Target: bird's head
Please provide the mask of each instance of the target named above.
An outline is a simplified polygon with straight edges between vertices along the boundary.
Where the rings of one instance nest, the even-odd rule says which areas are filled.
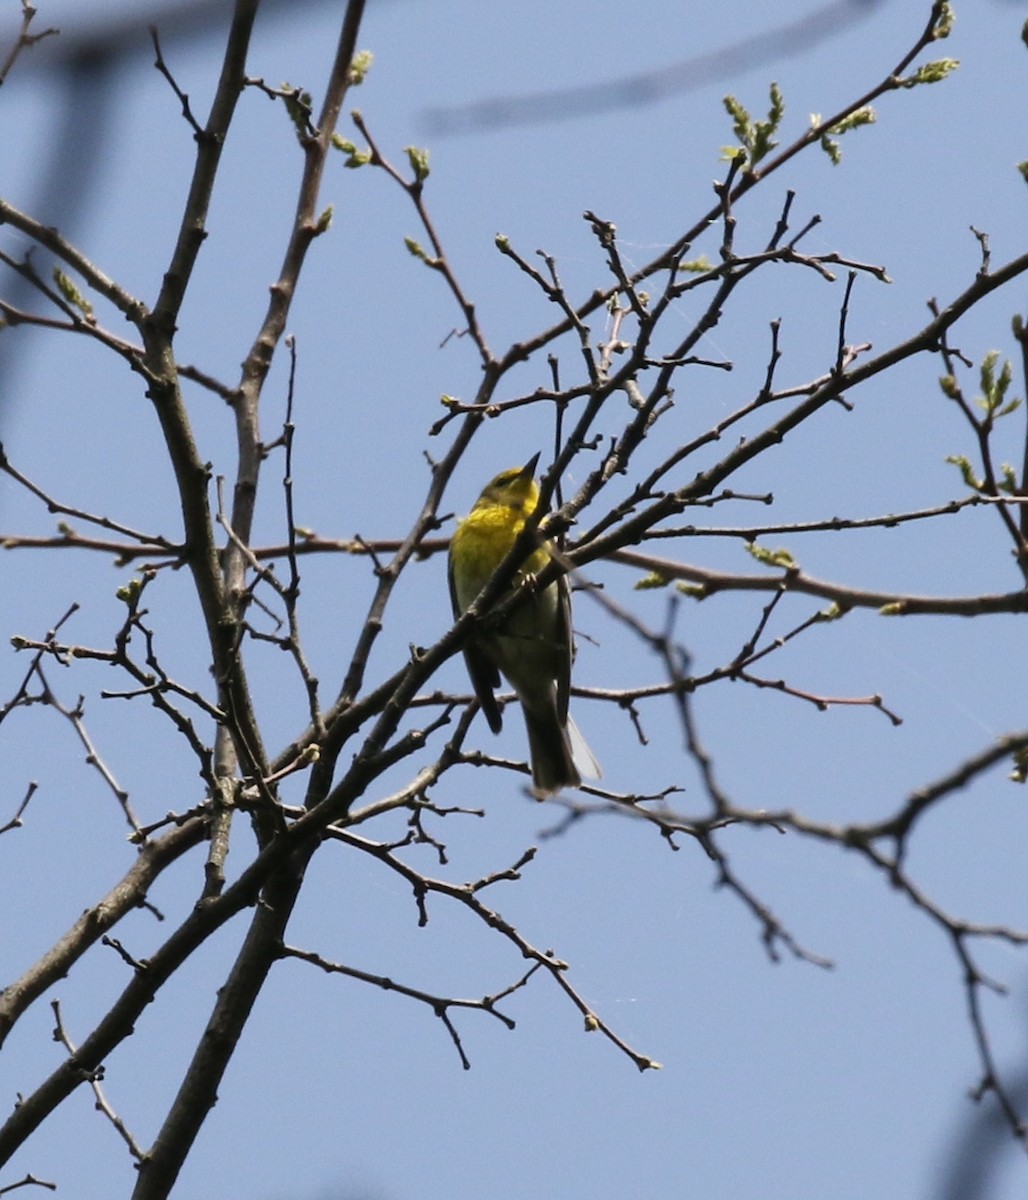
[[[501,472],[491,480],[483,490],[475,507],[499,505],[523,512],[527,517],[537,506],[539,495],[539,488],[535,480],[535,470],[540,456],[538,452],[524,466],[511,468]]]

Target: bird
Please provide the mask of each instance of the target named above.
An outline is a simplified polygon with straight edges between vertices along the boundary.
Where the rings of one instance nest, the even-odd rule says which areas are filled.
[[[542,540],[527,554],[513,580],[512,590],[525,585],[531,594],[514,609],[498,629],[477,632],[463,650],[473,688],[493,734],[502,728],[502,713],[494,693],[503,674],[516,693],[522,709],[527,732],[534,794],[539,800],[581,785],[582,774],[599,779],[601,769],[568,713],[573,646],[568,578],[563,574],[540,590],[532,582],[553,558],[550,542]],[[471,606],[514,545],[538,504],[540,492],[535,476],[539,453],[522,466],[503,470],[486,485],[469,514],[458,523],[449,546],[448,577],[455,619]]]

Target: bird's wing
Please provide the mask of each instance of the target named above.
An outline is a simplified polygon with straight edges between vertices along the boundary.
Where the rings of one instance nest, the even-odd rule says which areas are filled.
[[[499,733],[502,726],[502,715],[494,693],[501,683],[499,671],[474,641],[469,641],[462,650],[473,689],[492,732]],[[452,607],[455,620],[462,615],[458,600],[451,557],[448,564],[448,581]]]

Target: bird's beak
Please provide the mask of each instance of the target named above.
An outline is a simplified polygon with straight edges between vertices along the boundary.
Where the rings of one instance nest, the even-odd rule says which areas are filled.
[[[541,452],[537,452],[520,470],[519,475],[524,478],[534,478],[536,467],[541,456]]]

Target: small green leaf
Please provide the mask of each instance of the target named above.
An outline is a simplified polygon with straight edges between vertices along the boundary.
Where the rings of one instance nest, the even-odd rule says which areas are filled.
[[[828,155],[834,165],[838,165],[843,157],[836,138],[850,131],[876,122],[876,112],[872,106],[865,105],[849,114],[821,132],[820,137],[820,146]],[[821,114],[811,114],[811,126],[816,129],[821,123]]]
[[[770,105],[766,121],[756,123],[753,144],[751,148],[751,165],[754,165],[766,156],[778,144],[773,135],[779,130],[784,114],[784,102],[781,91],[776,82],[770,84]]]
[[[998,487],[1003,491],[1009,494],[1015,494],[1018,490],[1018,484],[1015,471],[1012,465],[1004,462],[1001,466],[1001,478],[998,482]]]
[[[733,120],[733,131],[741,147],[724,147],[721,157],[730,160],[739,158],[742,150],[747,156],[752,168],[777,146],[775,138],[784,116],[784,99],[777,83],[771,82],[769,92],[770,98],[767,118],[763,121],[754,122],[745,108],[736,97],[729,94],[723,98],[724,107]]]
[[[349,70],[348,81],[351,86],[358,86],[363,83],[372,65],[374,56],[372,52],[366,50],[357,52],[352,59]]]
[[[855,110],[831,126],[828,132],[834,135],[838,136],[857,128],[875,123],[877,118],[875,109],[868,104]]]
[[[842,155],[841,150],[837,142],[832,139],[826,134],[822,134],[820,140],[820,146],[829,157],[833,165],[838,166],[842,159]]]
[[[288,116],[293,123],[298,137],[302,139],[310,136],[312,129],[313,104],[311,94],[300,88],[284,82],[281,87],[282,97]]]
[[[709,590],[704,584],[696,584],[679,581],[675,586],[678,592],[696,600],[704,600],[709,594]]]
[[[712,268],[710,261],[704,254],[698,258],[678,263],[678,269],[690,273],[700,274],[710,271]]]
[[[726,110],[733,119],[733,131],[741,145],[748,146],[753,140],[753,126],[748,112],[734,96],[728,94],[723,97],[723,103]]]
[[[784,568],[788,570],[798,569],[798,564],[789,551],[784,548],[778,548],[774,550],[770,550],[755,543],[746,543],[745,549],[758,561],[765,565]]]
[[[417,184],[422,184],[428,178],[430,171],[428,150],[408,145],[405,150]]]
[[[116,595],[119,600],[131,606],[137,602],[143,590],[146,580],[139,578],[133,578],[128,583],[117,589]]]
[[[637,581],[633,584],[634,590],[650,590],[661,589],[667,587],[670,581],[666,576],[656,572],[652,572]]]
[[[355,169],[367,164],[372,160],[372,153],[369,149],[359,150],[354,143],[335,132],[330,139],[332,147],[347,156],[345,166],[349,169]]]
[[[927,63],[918,68],[912,75],[899,80],[899,86],[910,88],[923,84],[930,84],[942,81],[960,65],[959,60],[947,58]]]
[[[940,12],[931,36],[935,40],[943,39],[949,36],[955,20],[955,14],[949,0],[944,0],[940,7]]]
[[[429,267],[439,270],[442,264],[440,259],[430,256],[419,243],[414,238],[408,237],[404,237],[404,243],[408,251],[412,256],[421,260]]]
[[[331,226],[334,210],[334,206],[330,205],[322,212],[317,221],[315,227],[315,236],[319,236],[328,230]]]
[[[784,116],[785,107],[783,94],[777,82],[771,82],[769,93],[771,101],[768,118],[768,123],[774,130],[779,127]]]
[[[991,350],[985,355],[980,368],[980,385],[983,393],[975,399],[976,405],[992,417],[998,416],[1003,407],[1006,393],[1012,381],[1012,368],[1009,360],[1005,360],[998,377],[995,370],[999,355],[999,351]]]
[[[975,491],[981,491],[984,486],[984,482],[975,475],[969,459],[962,455],[952,455],[946,457],[946,461],[958,467],[967,486]]]
[[[955,400],[959,399],[961,393],[959,386],[955,377],[951,375],[940,376],[939,383],[940,387],[944,394],[949,398]]]
[[[87,321],[93,318],[93,306],[81,293],[69,276],[55,266],[52,277],[59,291],[67,303],[77,309]]]

